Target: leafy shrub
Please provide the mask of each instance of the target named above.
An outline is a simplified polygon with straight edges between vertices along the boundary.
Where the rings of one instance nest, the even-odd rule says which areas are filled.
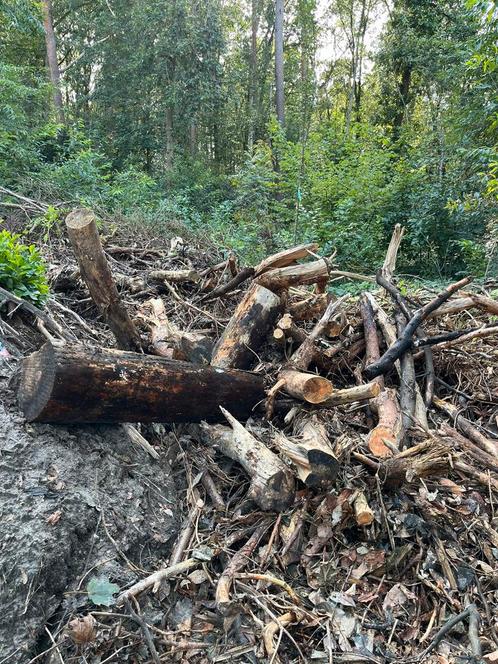
[[[21,243],[19,235],[13,234],[3,229],[0,233],[0,285],[17,296],[39,305],[44,303],[48,295],[49,290],[45,274],[45,267],[37,249],[32,245],[27,246]]]

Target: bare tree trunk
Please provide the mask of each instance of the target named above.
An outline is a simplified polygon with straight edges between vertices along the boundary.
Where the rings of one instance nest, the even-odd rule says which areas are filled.
[[[174,144],[173,141],[173,111],[170,107],[166,110],[165,119],[166,145],[166,169],[169,170],[172,168],[173,164]]]
[[[64,125],[65,119],[60,82],[60,74],[57,57],[55,32],[54,31],[52,13],[52,4],[51,0],[43,0],[42,7],[45,36],[47,61],[49,69],[50,77],[53,88],[53,99],[58,121]]]
[[[257,77],[257,36],[259,25],[259,0],[252,0],[251,19],[251,46],[249,68],[249,91],[248,100],[249,112],[248,114],[249,122],[247,142],[248,153],[252,153],[254,142],[257,113],[256,99]]]
[[[284,108],[285,104],[284,97],[284,67],[283,44],[284,7],[284,0],[275,0],[275,63],[276,113],[280,126],[283,127],[285,119],[285,115]]]

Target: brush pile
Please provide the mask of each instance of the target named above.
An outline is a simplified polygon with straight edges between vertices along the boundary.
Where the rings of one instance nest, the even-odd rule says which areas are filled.
[[[30,422],[126,425],[128,432],[154,459],[165,453],[164,440],[174,441],[175,479],[183,495],[181,527],[172,550],[154,569],[142,570],[139,560],[132,560],[133,583],[112,589],[114,578],[103,580],[108,609],[92,606],[89,597],[60,624],[44,656],[51,662],[307,662],[498,662],[498,518],[495,514],[498,489],[498,301],[466,277],[436,293],[421,290],[409,294],[396,282],[395,264],[404,231],[396,226],[383,266],[374,278],[339,270],[331,259],[320,258],[315,244],[302,245],[268,257],[255,267],[239,267],[233,255],[215,264],[177,237],[166,247],[116,243],[116,237],[100,239],[92,213],[79,210],[67,217],[68,236],[76,259],[52,265],[52,298],[43,312],[2,290],[2,297],[37,326],[46,344],[23,360],[18,396],[23,416]],[[327,286],[338,278],[372,282],[372,288],[358,296],[332,297]],[[7,317],[0,322],[7,347],[25,351],[21,330]]]

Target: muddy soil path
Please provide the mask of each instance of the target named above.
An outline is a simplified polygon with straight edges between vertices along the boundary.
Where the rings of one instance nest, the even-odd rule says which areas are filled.
[[[139,578],[139,570],[154,570],[166,559],[176,532],[176,494],[168,461],[164,454],[157,461],[131,442],[121,426],[54,426],[26,424],[18,410],[15,398],[15,377],[19,362],[11,357],[0,361],[0,531],[0,660],[23,664],[50,645],[47,629],[56,633],[71,611],[88,604],[87,582],[94,577],[102,577],[122,587]]]

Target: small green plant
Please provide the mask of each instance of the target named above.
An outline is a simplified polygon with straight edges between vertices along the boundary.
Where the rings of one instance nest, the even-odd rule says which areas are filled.
[[[45,273],[45,266],[36,248],[32,245],[27,246],[21,243],[19,235],[13,234],[3,229],[0,233],[0,285],[19,297],[29,300],[35,304],[43,304],[47,298],[49,291]]]
[[[57,231],[61,224],[61,211],[50,205],[49,205],[46,211],[43,215],[36,217],[33,221],[30,231],[32,232],[38,230],[42,232],[42,238],[44,242],[48,242],[50,238],[51,233],[54,229]]]

